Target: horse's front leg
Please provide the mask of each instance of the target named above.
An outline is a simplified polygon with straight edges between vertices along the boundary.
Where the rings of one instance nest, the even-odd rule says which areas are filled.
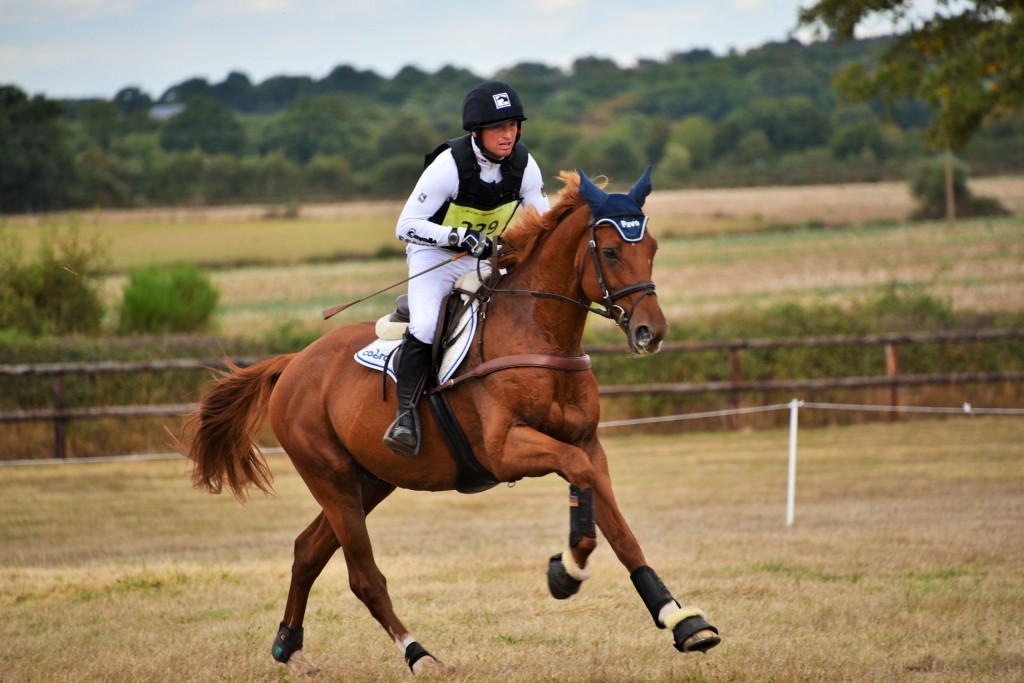
[[[692,605],[682,606],[671,594],[655,571],[647,564],[640,546],[618,507],[614,494],[608,469],[606,456],[600,444],[596,440],[588,449],[595,472],[595,513],[597,525],[620,561],[630,573],[630,578],[658,628],[664,628],[672,630],[676,649],[682,652],[698,651],[705,652],[718,644],[721,640],[717,629],[708,622],[702,609]]]
[[[596,527],[594,513],[594,487],[583,490],[574,485],[569,485],[569,493],[570,529],[568,546],[564,551],[550,558],[548,568],[548,584],[551,595],[557,599],[566,599],[576,594],[584,581],[590,577],[590,573],[586,566],[588,558],[596,547]]]
[[[526,477],[540,477],[554,472],[570,483],[570,530],[568,547],[562,552],[550,558],[548,570],[549,589],[556,599],[565,599],[575,594],[589,575],[586,565],[588,557],[596,547],[596,527],[594,515],[594,470],[586,451],[576,446],[565,443],[525,425],[517,425],[508,430],[501,441],[501,447],[491,450],[498,456],[489,464],[492,472],[502,481],[513,481]]]

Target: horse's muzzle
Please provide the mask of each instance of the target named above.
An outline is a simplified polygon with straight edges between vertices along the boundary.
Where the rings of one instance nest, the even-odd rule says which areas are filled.
[[[663,338],[663,333],[656,333],[652,328],[645,324],[639,324],[635,325],[631,324],[627,331],[627,336],[631,349],[636,353],[640,355],[649,355],[657,353],[660,350]]]

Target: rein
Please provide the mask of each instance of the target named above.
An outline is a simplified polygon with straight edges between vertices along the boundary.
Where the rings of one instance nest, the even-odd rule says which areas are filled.
[[[596,278],[602,294],[604,308],[589,305],[584,301],[556,293],[531,290],[498,289],[497,285],[491,286],[483,277],[481,286],[474,295],[480,301],[483,308],[481,319],[486,320],[486,307],[494,294],[522,295],[566,301],[587,311],[612,320],[623,329],[627,328],[633,311],[645,297],[656,294],[654,281],[643,281],[610,291],[605,280],[602,264],[596,241],[597,223],[591,222],[589,226],[590,237],[587,246],[587,251],[592,257]],[[463,374],[449,379],[424,393],[430,395],[445,391],[466,380],[485,376],[496,372],[514,368],[531,367],[567,371],[582,371],[591,369],[590,355],[574,356],[562,356],[543,354],[517,354],[492,359],[481,363]],[[620,299],[638,292],[643,293],[633,304],[629,311],[614,302]],[[492,256],[492,275],[497,272],[497,249]],[[582,289],[583,265],[587,260],[585,255],[577,276]],[[478,341],[480,356],[483,357],[483,335],[481,330]]]
[[[497,358],[486,361],[468,371],[464,374],[451,378],[426,392],[428,395],[446,390],[465,380],[484,376],[507,369],[529,367],[553,369],[567,371],[580,371],[589,370],[592,366],[590,355],[576,356],[559,356],[544,354],[517,354]]]

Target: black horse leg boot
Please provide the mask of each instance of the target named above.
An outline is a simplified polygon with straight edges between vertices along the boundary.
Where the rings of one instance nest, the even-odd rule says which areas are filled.
[[[418,454],[420,446],[420,424],[416,406],[418,395],[422,389],[424,377],[430,366],[432,345],[420,341],[407,330],[398,363],[396,392],[398,401],[397,416],[382,441],[398,456],[414,456]]]

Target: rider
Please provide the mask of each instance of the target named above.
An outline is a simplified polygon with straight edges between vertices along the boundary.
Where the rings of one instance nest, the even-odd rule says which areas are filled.
[[[410,318],[397,368],[398,414],[383,440],[397,455],[410,456],[418,454],[420,434],[416,404],[422,380],[430,364],[432,345],[440,309],[459,277],[477,268],[492,252],[494,239],[506,228],[520,202],[543,213],[549,206],[540,168],[520,140],[523,121],[527,119],[520,96],[510,85],[493,80],[476,85],[464,98],[462,114],[463,128],[468,134],[445,142],[427,157],[427,165],[407,201],[396,225],[396,236],[407,244],[407,260],[410,276],[429,270],[410,286],[408,294]],[[453,253],[466,252],[471,258],[452,259]]]

